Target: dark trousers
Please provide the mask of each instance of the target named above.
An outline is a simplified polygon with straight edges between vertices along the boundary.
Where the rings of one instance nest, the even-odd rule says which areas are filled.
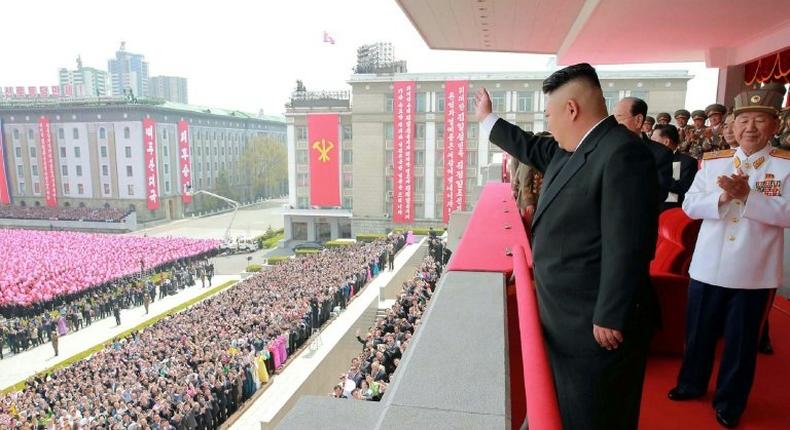
[[[549,353],[563,426],[565,430],[591,429],[600,430],[635,430],[638,426],[644,376],[649,342],[653,329],[645,322],[637,329],[625,333],[623,342],[617,350],[608,351],[602,348],[600,353],[595,355],[569,356],[558,353],[549,348]],[[593,336],[591,323],[589,336]]]
[[[713,401],[714,408],[732,416],[740,416],[745,408],[755,373],[758,342],[761,334],[761,325],[775,293],[775,289],[760,289],[756,290],[723,288],[691,279],[687,312],[686,345],[683,361],[678,378],[678,387],[692,394],[702,395],[706,392],[712,371],[717,341],[720,335],[724,336],[724,349],[720,365],[715,394]]]

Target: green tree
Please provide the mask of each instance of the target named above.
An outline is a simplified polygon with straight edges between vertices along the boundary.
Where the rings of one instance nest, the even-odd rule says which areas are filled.
[[[253,198],[274,196],[284,193],[287,189],[287,152],[285,145],[270,137],[255,137],[248,142],[241,157],[241,170],[250,189],[250,194]]]

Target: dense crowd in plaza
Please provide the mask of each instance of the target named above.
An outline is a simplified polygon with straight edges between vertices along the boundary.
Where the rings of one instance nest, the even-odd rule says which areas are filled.
[[[4,205],[0,207],[0,218],[15,219],[27,219],[48,220],[71,221],[117,222],[119,222],[130,213],[130,211],[110,207],[100,208],[78,207],[58,207],[36,206],[22,206]]]
[[[216,428],[254,394],[310,336],[313,330],[325,323],[338,308],[343,308],[370,279],[376,276],[406,243],[406,235],[392,235],[385,239],[334,249],[284,262],[194,306],[189,310],[160,321],[146,329],[121,339],[87,359],[43,377],[32,378],[21,391],[0,396],[0,426],[28,428],[67,428],[152,429],[156,430]]]

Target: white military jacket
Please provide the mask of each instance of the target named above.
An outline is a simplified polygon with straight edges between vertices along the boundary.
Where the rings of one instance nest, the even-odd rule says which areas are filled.
[[[691,218],[703,220],[694,252],[689,272],[693,279],[709,284],[728,288],[751,289],[777,288],[782,285],[783,273],[784,230],[790,226],[790,152],[767,146],[747,158],[741,148],[707,153],[683,202],[683,209]],[[718,176],[734,174],[739,169],[748,176],[751,190],[745,204],[739,200],[733,200],[719,207],[718,200],[723,191],[717,184]]]

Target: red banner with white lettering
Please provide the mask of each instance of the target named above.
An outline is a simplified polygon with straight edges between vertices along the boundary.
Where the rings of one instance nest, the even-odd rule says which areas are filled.
[[[341,206],[339,177],[340,173],[340,165],[339,160],[341,152],[340,144],[338,140],[339,114],[308,114],[307,118],[308,128],[308,142],[310,177],[310,206],[327,206],[334,207]]]
[[[444,144],[444,179],[443,222],[448,224],[450,215],[454,212],[464,210],[466,203],[466,121],[468,87],[468,81],[445,81],[445,121]]]
[[[155,121],[149,117],[143,120],[143,131],[144,157],[146,177],[146,192],[147,206],[149,210],[154,210],[159,208],[158,177],[158,169],[156,149],[156,132]]]
[[[2,124],[2,120],[0,120],[0,204],[10,204],[11,202],[8,184],[8,178],[6,168],[6,163],[4,145]]]
[[[188,204],[192,202],[191,189],[192,184],[191,179],[191,165],[190,160],[191,156],[190,151],[189,140],[188,121],[181,119],[178,124],[178,142],[179,166],[182,201],[184,204]]]
[[[52,207],[57,207],[57,186],[54,167],[55,166],[50,125],[48,118],[42,116],[39,121],[39,129],[41,152],[43,161],[42,170],[45,198],[47,206]]]
[[[393,222],[399,224],[408,224],[414,222],[414,170],[413,166],[415,126],[414,121],[416,94],[415,82],[411,81],[394,82],[393,89],[393,217]]]

